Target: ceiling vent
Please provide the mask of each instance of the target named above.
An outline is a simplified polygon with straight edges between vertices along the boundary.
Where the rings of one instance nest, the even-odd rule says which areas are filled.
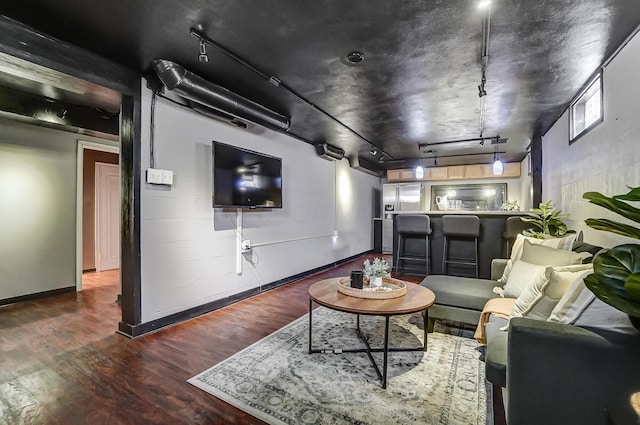
[[[158,59],[153,61],[153,68],[164,85],[169,90],[184,98],[238,118],[244,119],[277,131],[287,131],[290,126],[289,118],[232,92],[225,88],[210,82],[187,70],[179,64],[163,59]]]
[[[345,154],[344,150],[334,146],[330,145],[326,143],[319,143],[315,145],[316,151],[318,155],[325,159],[330,160],[339,160],[343,159]]]

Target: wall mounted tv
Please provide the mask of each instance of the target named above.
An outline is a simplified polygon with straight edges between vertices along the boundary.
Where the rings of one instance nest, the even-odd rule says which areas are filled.
[[[213,208],[282,208],[282,180],[281,176],[282,160],[275,157],[214,141],[212,149],[213,155]]]

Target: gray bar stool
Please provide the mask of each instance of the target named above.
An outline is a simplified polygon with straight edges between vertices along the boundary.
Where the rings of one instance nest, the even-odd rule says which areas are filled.
[[[430,259],[429,249],[430,241],[429,236],[432,231],[430,223],[430,217],[426,215],[397,215],[395,220],[396,232],[398,237],[396,259],[395,269],[397,277],[400,273],[399,265],[401,259],[403,262],[403,272],[404,270],[404,262],[407,260],[421,261],[425,262],[425,275],[429,275]],[[406,236],[411,237],[425,237],[425,257],[407,256],[405,253]]]
[[[475,266],[475,277],[478,278],[478,240],[480,233],[480,220],[478,216],[472,215],[445,215],[442,217],[444,241],[443,248],[443,273],[447,275],[447,267],[448,263]],[[448,243],[450,238],[459,239],[473,239],[475,247],[475,258],[448,257]]]
[[[508,218],[507,217],[505,231],[503,234],[503,238],[506,242],[506,258],[510,257],[511,252],[510,252],[517,235],[528,229],[534,228],[534,226],[530,223],[522,221],[520,217],[513,216]]]

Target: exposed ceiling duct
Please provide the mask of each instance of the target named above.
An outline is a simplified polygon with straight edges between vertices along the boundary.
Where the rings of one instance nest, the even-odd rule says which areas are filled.
[[[318,155],[325,159],[330,160],[339,160],[344,159],[345,151],[340,148],[331,145],[325,142],[326,143],[319,143],[315,145],[316,151]]]
[[[181,65],[165,59],[157,59],[152,62],[154,70],[166,88],[184,98],[231,115],[247,120],[278,131],[287,131],[290,126],[289,118],[230,91],[225,88],[210,82],[187,70]]]

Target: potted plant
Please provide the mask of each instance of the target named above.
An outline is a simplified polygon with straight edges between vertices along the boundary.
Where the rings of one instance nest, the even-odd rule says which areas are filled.
[[[364,262],[364,274],[368,277],[371,284],[375,286],[382,286],[382,277],[386,277],[390,276],[390,267],[386,260],[375,257],[372,263],[368,258]]]
[[[628,315],[634,327],[640,329],[640,244],[631,243],[619,245],[599,253],[593,259],[594,273],[585,278],[585,284],[598,298]],[[640,223],[640,209],[634,207],[627,202],[640,202],[640,187],[634,187],[626,194],[609,197],[597,192],[587,192],[582,195],[591,203],[602,207],[636,223]],[[584,221],[591,228],[610,232],[635,239],[640,239],[640,229],[634,226],[609,219],[599,218],[590,218]]]
[[[562,210],[557,210],[552,204],[550,199],[545,203],[541,203],[538,208],[534,208],[530,209],[528,215],[520,219],[531,224],[538,229],[536,230],[530,229],[522,232],[526,236],[542,239],[561,237],[567,233],[567,226],[562,220],[568,217],[568,214],[562,214]]]

